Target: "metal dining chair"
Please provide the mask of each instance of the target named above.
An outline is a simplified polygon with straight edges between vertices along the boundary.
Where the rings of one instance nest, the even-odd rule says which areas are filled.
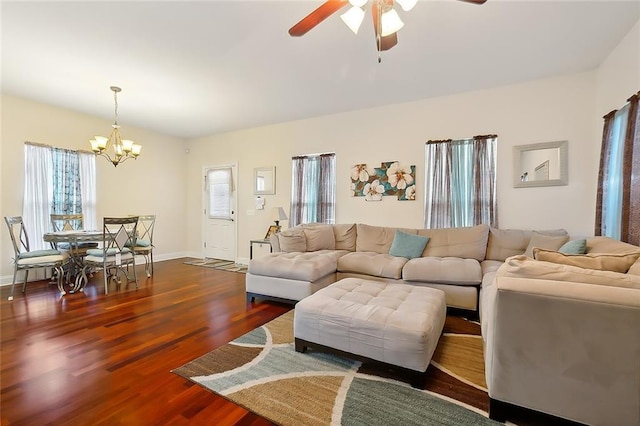
[[[29,270],[42,268],[53,269],[57,274],[57,287],[62,295],[66,294],[63,286],[64,268],[70,259],[68,254],[56,249],[31,251],[30,249],[28,236],[21,216],[4,217],[9,230],[14,250],[14,270],[11,291],[8,300],[11,301],[14,297],[14,289],[16,282],[17,273],[20,269],[24,271],[24,280],[22,292],[25,293]]]
[[[98,243],[92,242],[64,242],[62,243],[51,243],[53,248],[68,251],[73,261],[69,264],[71,269],[67,274],[67,279],[74,275],[78,274],[82,268],[82,261],[88,249],[98,247]],[[77,214],[51,214],[50,217],[53,232],[70,231],[78,231],[84,229],[84,217],[82,213]]]
[[[121,284],[120,274],[123,274],[128,282],[134,281],[137,289],[138,285],[134,252],[130,247],[132,247],[136,237],[138,218],[137,216],[119,218],[115,217],[103,219],[103,239],[101,248],[87,249],[87,255],[84,259],[84,266],[82,272],[82,278],[79,282],[87,283],[87,272],[97,268],[103,271],[105,294],[108,294],[108,284],[110,279],[115,279],[118,284]],[[129,275],[127,270],[129,266],[132,266],[133,272],[133,280]],[[82,291],[82,288],[73,289]]]
[[[145,270],[147,277],[151,277],[153,273],[153,235],[156,217],[156,215],[140,215],[138,218],[137,236],[133,250],[136,255],[142,255],[145,260]]]

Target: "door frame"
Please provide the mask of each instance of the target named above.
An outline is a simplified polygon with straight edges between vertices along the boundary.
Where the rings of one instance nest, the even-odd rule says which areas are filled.
[[[207,166],[203,166],[202,170],[201,179],[202,190],[201,195],[201,209],[202,213],[201,220],[201,258],[205,260],[206,250],[205,246],[207,239],[207,228],[208,212],[207,214],[208,202],[206,180],[207,172],[212,169],[226,168],[231,167],[232,169],[232,177],[234,186],[233,197],[233,227],[234,249],[233,258],[234,262],[237,262],[238,244],[238,225],[237,221],[238,186],[239,175],[238,168],[238,161]]]

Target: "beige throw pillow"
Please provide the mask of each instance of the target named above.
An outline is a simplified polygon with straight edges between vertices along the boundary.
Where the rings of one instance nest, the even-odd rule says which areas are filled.
[[[640,252],[630,253],[611,253],[607,254],[599,253],[588,253],[584,255],[570,255],[544,249],[534,248],[534,258],[537,260],[580,267],[581,268],[626,273],[637,260],[640,256]]]
[[[526,257],[522,255],[509,258],[498,270],[496,276],[505,277],[528,278],[542,280],[549,280],[593,284],[640,289],[640,277],[631,275],[592,269],[587,269],[569,265],[538,261]]]
[[[525,251],[524,255],[528,257],[533,257],[533,249],[537,248],[556,251],[561,247],[570,240],[568,235],[557,236],[539,233],[534,231],[532,234],[530,241]]]
[[[640,256],[636,261],[629,269],[627,273],[627,274],[640,276]]]
[[[279,236],[280,249],[284,252],[305,252],[307,248],[305,234],[303,230],[299,228],[294,228],[292,229],[286,230],[278,234]]]

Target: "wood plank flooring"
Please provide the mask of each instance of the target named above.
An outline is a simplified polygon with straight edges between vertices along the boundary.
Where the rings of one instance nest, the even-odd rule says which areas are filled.
[[[267,425],[271,423],[170,372],[185,363],[265,323],[289,310],[291,306],[269,302],[246,305],[243,274],[182,264],[187,258],[155,263],[154,277],[147,279],[142,269],[138,268],[139,290],[133,284],[118,286],[111,282],[109,293],[105,297],[101,273],[94,276],[83,293],[60,296],[55,286],[44,282],[30,283],[25,294],[17,287],[14,302],[7,301],[9,287],[0,288],[1,331],[0,364],[0,416],[2,424],[65,425],[106,424],[141,425],[164,424]]]

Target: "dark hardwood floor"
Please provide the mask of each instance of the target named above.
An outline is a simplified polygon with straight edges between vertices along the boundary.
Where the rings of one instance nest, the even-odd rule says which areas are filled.
[[[154,425],[159,424],[266,425],[271,423],[174,374],[171,370],[222,345],[289,310],[291,306],[271,302],[245,303],[244,274],[182,264],[186,258],[155,263],[154,277],[147,279],[142,268],[138,268],[139,290],[132,284],[117,288],[114,282],[105,297],[101,273],[94,276],[83,293],[60,296],[55,286],[45,282],[29,283],[25,295],[17,288],[14,302],[7,301],[9,286],[1,288],[0,408],[2,424],[30,425],[59,424],[85,425],[92,424]]]

